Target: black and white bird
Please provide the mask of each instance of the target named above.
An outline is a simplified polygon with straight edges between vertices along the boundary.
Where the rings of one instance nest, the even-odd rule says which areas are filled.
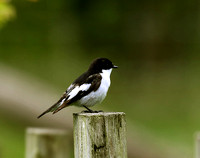
[[[117,68],[109,59],[105,58],[98,58],[93,61],[89,67],[89,69],[74,81],[68,88],[57,102],[45,111],[40,115],[37,117],[39,118],[45,114],[49,112],[53,112],[53,114],[57,113],[59,111],[64,108],[68,106],[73,105],[81,107],[85,107],[88,111],[89,112],[97,112],[92,110],[89,107],[93,106],[100,103],[105,99],[106,95],[111,83],[110,79],[110,75],[112,71],[113,68]]]

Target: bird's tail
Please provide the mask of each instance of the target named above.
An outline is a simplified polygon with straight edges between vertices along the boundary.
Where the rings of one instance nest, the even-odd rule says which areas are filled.
[[[57,112],[63,108],[66,107],[68,102],[65,100],[67,100],[69,96],[65,95],[67,94],[65,92],[62,97],[53,105],[45,111],[40,115],[36,118],[38,118],[42,117],[44,115],[49,112],[53,112],[53,114]]]
[[[38,119],[47,113],[50,112],[54,111],[57,107],[57,104],[55,104],[49,108],[37,117]]]
[[[47,113],[51,111],[47,110],[45,111],[37,117],[38,119]]]
[[[46,113],[55,111],[62,103],[59,101],[53,105],[41,114],[36,118],[39,118],[46,114]]]

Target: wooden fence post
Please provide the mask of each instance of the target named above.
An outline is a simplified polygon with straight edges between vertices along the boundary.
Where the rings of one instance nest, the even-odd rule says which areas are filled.
[[[195,148],[196,152],[195,150],[196,154],[195,152],[196,156],[196,158],[200,158],[200,133],[197,133],[196,136],[196,140],[195,144],[196,142],[195,146],[196,150]]]
[[[26,131],[26,158],[69,158],[70,154],[68,142],[68,133],[64,130],[53,129],[35,128],[28,128]]]
[[[109,112],[103,113],[76,113],[72,116],[74,116],[74,152],[75,158],[127,158],[127,149],[126,130],[126,126],[125,113],[121,112]]]

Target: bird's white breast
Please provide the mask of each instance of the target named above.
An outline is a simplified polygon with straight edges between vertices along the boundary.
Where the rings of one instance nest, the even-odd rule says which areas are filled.
[[[86,96],[79,100],[78,103],[80,105],[84,105],[89,107],[102,102],[106,96],[108,90],[110,86],[110,75],[112,71],[112,69],[108,69],[110,70],[103,70],[101,74],[102,78],[100,86],[96,91],[93,91]]]

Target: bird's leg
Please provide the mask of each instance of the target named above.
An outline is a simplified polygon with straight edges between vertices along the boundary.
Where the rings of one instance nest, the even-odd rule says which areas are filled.
[[[83,107],[84,107],[88,110],[84,111],[81,112],[91,113],[93,113],[104,112],[102,110],[98,111],[94,111],[87,107],[88,106],[83,105]]]
[[[83,108],[84,106],[87,110],[88,111],[84,111],[82,112],[86,112],[89,113],[87,112],[91,113],[95,113],[95,111],[94,111],[87,107],[88,106],[83,105]]]

